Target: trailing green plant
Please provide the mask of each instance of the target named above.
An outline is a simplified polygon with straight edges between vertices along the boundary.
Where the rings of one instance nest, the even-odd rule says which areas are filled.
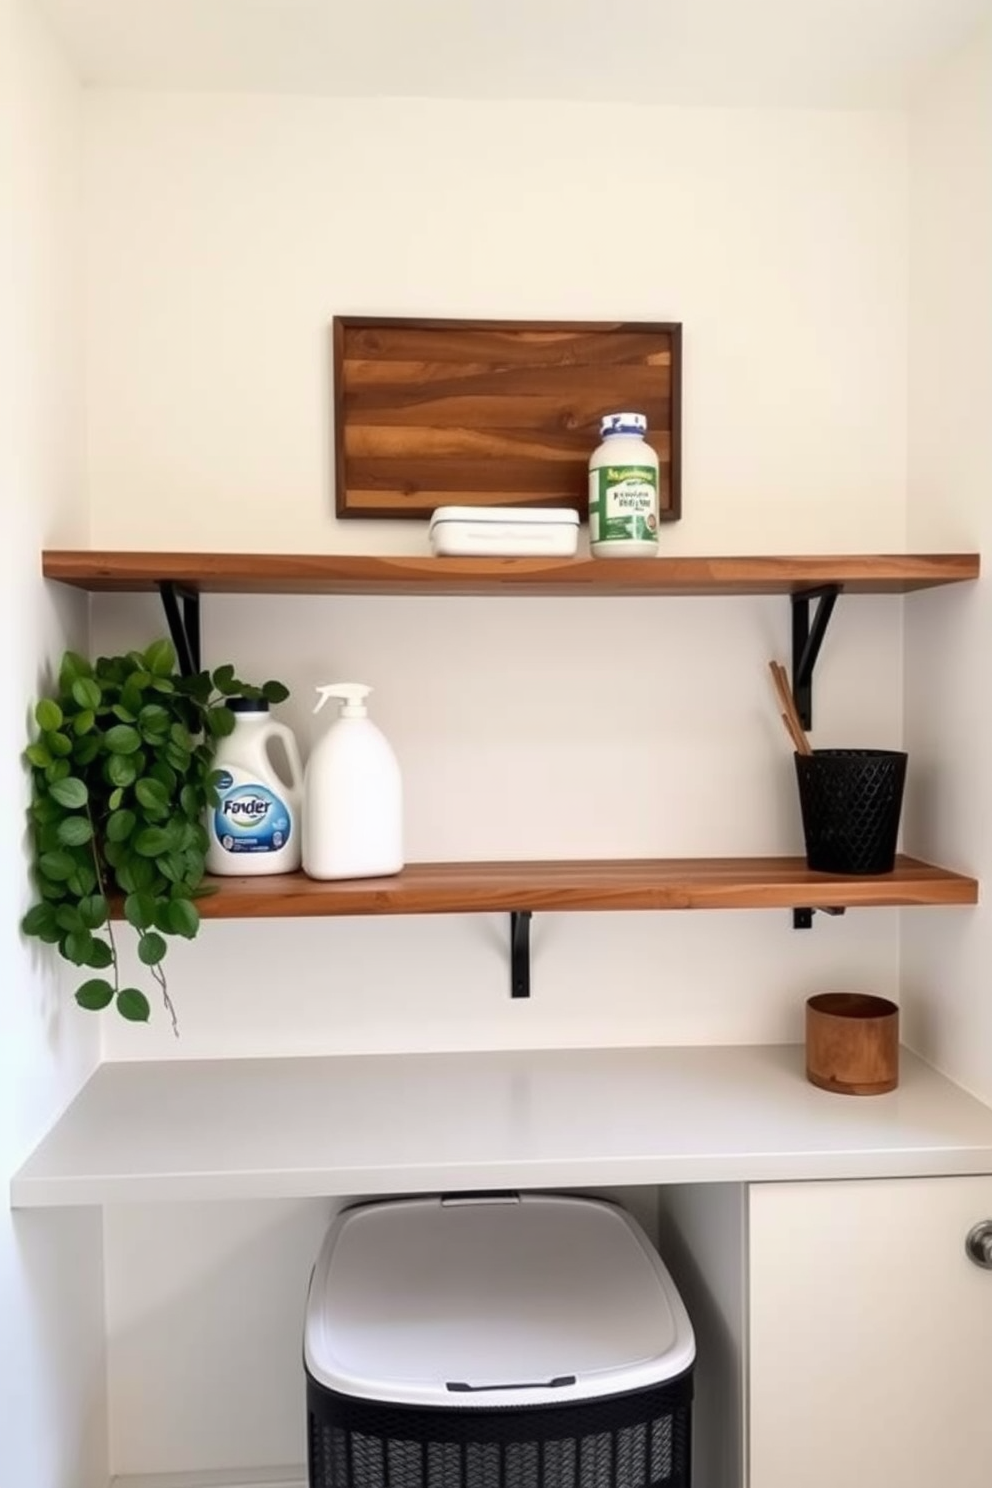
[[[56,692],[38,701],[33,715],[39,731],[24,753],[32,774],[30,817],[34,876],[40,897],[23,918],[22,931],[56,947],[66,960],[93,973],[75,989],[79,1007],[97,1011],[113,1005],[125,1019],[142,1023],[150,1018],[150,1001],[141,988],[122,984],[113,912],[119,900],[125,921],[137,935],[137,956],[158,987],[176,1033],[178,1025],[163,966],[170,936],[194,939],[201,923],[195,900],[205,895],[206,811],[219,802],[213,763],[218,741],[233,730],[235,719],[224,700],[237,695],[281,703],[289,694],[284,684],[272,680],[257,688],[238,679],[230,665],[188,676],[178,674],[172,642],[159,638],[144,651],[90,661],[69,650],[62,659]]]

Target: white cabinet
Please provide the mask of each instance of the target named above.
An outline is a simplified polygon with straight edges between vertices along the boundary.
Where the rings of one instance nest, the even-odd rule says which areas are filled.
[[[749,1488],[973,1488],[992,1484],[992,1417],[988,1355],[992,1346],[992,1271],[982,1270],[967,1257],[963,1242],[973,1223],[992,1216],[992,1176],[751,1185],[749,1192]]]

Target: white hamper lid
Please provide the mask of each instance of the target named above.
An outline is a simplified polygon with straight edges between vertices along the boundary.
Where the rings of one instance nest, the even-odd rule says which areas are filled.
[[[695,1352],[693,1329],[669,1274],[639,1226],[623,1210],[599,1201],[554,1196],[514,1195],[392,1201],[356,1207],[339,1215],[326,1238],[312,1275],[305,1325],[305,1362],[312,1379],[331,1390],[369,1400],[453,1408],[565,1403],[633,1390],[675,1378],[692,1364]]]

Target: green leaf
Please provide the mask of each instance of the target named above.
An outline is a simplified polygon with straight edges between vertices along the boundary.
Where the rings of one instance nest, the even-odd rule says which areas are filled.
[[[69,692],[77,679],[91,677],[93,670],[88,660],[77,653],[69,650],[64,653],[60,667],[59,680],[59,687],[62,692]]]
[[[105,769],[108,779],[111,784],[122,789],[129,787],[134,783],[138,772],[136,762],[129,756],[118,754],[113,754],[108,758]]]
[[[76,870],[76,863],[69,853],[58,851],[44,852],[39,858],[37,866],[44,878],[57,883],[67,881]]]
[[[153,896],[145,892],[136,892],[127,895],[124,905],[125,917],[132,927],[140,931],[146,930],[155,924],[156,910],[156,902]]]
[[[138,726],[143,731],[149,731],[156,734],[164,734],[169,730],[171,723],[171,714],[168,709],[157,703],[149,703],[142,708],[138,716]]]
[[[95,727],[95,712],[91,709],[82,709],[72,720],[72,726],[77,738],[86,735]]]
[[[145,652],[142,659],[149,672],[156,677],[170,677],[176,668],[176,655],[173,645],[168,639],[160,638],[152,643]]]
[[[200,923],[200,916],[193,903],[187,899],[173,899],[166,905],[164,913],[167,931],[187,939],[193,939],[197,934]]]
[[[71,810],[79,810],[88,803],[89,794],[85,783],[77,777],[69,776],[53,783],[50,789],[50,795],[59,805]]]
[[[132,834],[137,823],[137,817],[133,811],[126,809],[114,810],[107,820],[105,831],[106,839],[111,843],[122,843]]]
[[[171,834],[164,828],[151,826],[143,829],[137,833],[133,841],[134,850],[144,858],[156,858],[167,853],[171,850],[172,841]]]
[[[36,833],[37,852],[55,851],[62,845],[59,840],[57,828],[58,822],[63,819],[63,812],[57,807],[59,814],[55,822],[47,822],[38,826]]]
[[[61,726],[63,719],[62,710],[56,702],[48,698],[39,700],[35,709],[35,719],[40,730],[44,732],[50,732],[58,730]]]
[[[264,699],[273,705],[285,702],[290,696],[289,690],[284,684],[277,680],[269,680],[264,683],[261,690]]]
[[[70,756],[73,751],[73,744],[67,735],[57,732],[44,734],[44,743],[53,757],[62,758]]]
[[[89,818],[74,815],[65,818],[58,824],[57,831],[58,840],[62,846],[76,847],[81,846],[91,840],[93,835],[93,830]]]
[[[108,685],[115,689],[120,689],[127,671],[124,662],[121,657],[99,657],[96,662],[94,670],[96,678],[101,684]]]
[[[75,992],[75,1000],[80,1007],[88,1010],[99,1011],[107,1007],[114,999],[114,988],[107,980],[98,978],[86,980]]]
[[[191,752],[193,745],[193,739],[187,727],[179,722],[173,722],[169,730],[171,742],[184,752]]]
[[[192,892],[192,898],[195,900],[212,897],[218,893],[220,889],[220,885],[213,883],[208,884],[199,884]]]
[[[134,856],[117,870],[116,876],[119,887],[126,893],[150,890],[155,882],[157,876],[153,863],[148,859]]]
[[[99,928],[107,921],[109,907],[106,899],[102,894],[98,893],[81,898],[78,907],[80,916],[84,926],[92,930]]]
[[[139,1022],[147,1022],[150,1016],[150,1006],[148,1000],[140,990],[133,988],[124,988],[117,994],[116,1003],[117,1010],[121,1016],[130,1021]]]
[[[42,878],[38,885],[39,892],[45,900],[58,901],[66,898],[66,891],[64,883],[49,880]]]
[[[39,826],[49,825],[62,819],[63,812],[56,802],[46,795],[38,798],[33,801],[30,809],[32,817]]]
[[[75,905],[63,904],[58,907],[55,913],[55,922],[62,932],[71,933],[81,931],[87,928],[84,923],[79,909]]]
[[[213,687],[224,696],[233,696],[239,692],[241,684],[235,676],[234,666],[225,664],[215,670],[212,675]]]
[[[135,727],[125,724],[118,724],[108,730],[105,737],[106,746],[115,755],[131,755],[141,747],[141,736]]]
[[[182,811],[192,820],[198,819],[201,811],[201,800],[198,792],[191,784],[186,784],[181,789],[179,799]]]
[[[155,763],[148,770],[148,776],[163,786],[168,796],[170,805],[178,787],[178,777],[175,771],[161,759],[156,759]]]
[[[89,955],[85,963],[89,967],[95,969],[105,969],[114,964],[114,957],[110,945],[104,940],[94,937],[91,946]]]
[[[121,806],[123,799],[123,792],[121,788],[117,787],[111,793],[108,799],[108,806],[111,812],[117,811]]]
[[[188,774],[193,756],[189,752],[181,748],[170,740],[165,744],[163,753],[165,760],[172,769],[182,775]]]
[[[159,780],[146,775],[137,781],[135,787],[135,795],[138,801],[148,812],[164,814],[168,813],[170,805],[170,794],[165,785]]]
[[[105,840],[102,846],[103,857],[110,866],[116,869],[127,862],[131,854],[131,850],[126,840],[121,842]]]
[[[77,965],[86,965],[92,948],[93,938],[90,931],[85,928],[71,932],[64,937],[61,943],[62,954],[65,958]]]
[[[46,747],[40,743],[35,743],[28,746],[24,752],[26,758],[33,767],[44,769],[52,764],[52,756]]]
[[[45,769],[45,777],[47,782],[51,786],[67,778],[71,772],[71,766],[67,759],[62,758],[53,760],[51,764]]]
[[[76,740],[73,754],[76,764],[83,767],[88,766],[97,756],[101,750],[101,739],[96,733],[90,733]]]
[[[100,686],[91,676],[80,675],[71,684],[71,696],[80,709],[95,711],[100,706],[102,699],[102,691]]]
[[[21,920],[21,928],[24,934],[37,937],[41,937],[55,930],[57,925],[56,911],[53,905],[47,902],[41,902],[32,906]]]
[[[138,956],[143,964],[149,966],[158,965],[163,959],[167,952],[167,943],[161,935],[153,931],[151,931],[142,935],[138,945]]]
[[[152,689],[162,695],[166,695],[174,693],[176,689],[173,683],[169,678],[159,677],[154,677],[151,684]]]
[[[122,722],[129,724],[134,724],[138,716],[129,709],[119,703],[114,705],[111,710],[114,716]]]
[[[214,737],[218,738],[230,735],[234,730],[236,722],[234,713],[225,706],[211,707],[206,711],[205,720],[208,731]]]
[[[97,878],[91,862],[78,863],[76,869],[67,882],[67,889],[79,900],[91,894],[97,886]]]
[[[208,672],[204,671],[194,675],[181,678],[178,683],[178,690],[185,696],[193,698],[197,703],[205,706],[209,701],[213,691],[212,681]]]

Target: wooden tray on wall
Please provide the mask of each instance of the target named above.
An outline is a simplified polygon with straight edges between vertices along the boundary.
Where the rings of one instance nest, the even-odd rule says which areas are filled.
[[[677,323],[593,323],[394,319],[344,316],[333,320],[336,507],[339,517],[426,518],[443,505],[577,507],[584,520],[588,502],[587,458],[599,442],[599,418],[606,413],[632,409],[648,416],[648,439],[660,457],[659,515],[664,522],[680,518],[681,326]]]

